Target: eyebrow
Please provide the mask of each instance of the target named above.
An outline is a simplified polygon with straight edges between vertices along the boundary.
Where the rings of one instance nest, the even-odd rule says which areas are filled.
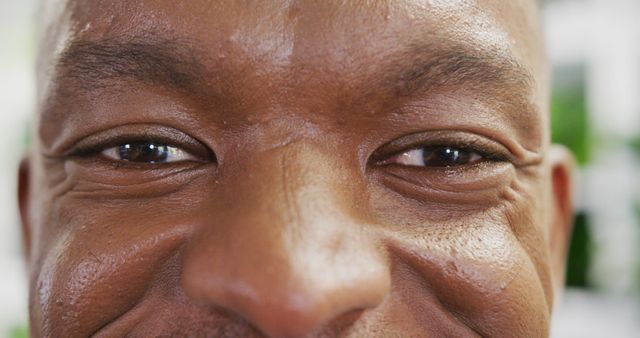
[[[157,84],[180,90],[190,90],[205,82],[204,66],[197,58],[190,41],[171,38],[137,37],[123,41],[119,39],[77,40],[71,42],[58,58],[55,67],[59,80],[72,80],[71,83],[78,83],[84,86],[106,87],[112,84],[114,79],[128,78],[152,84]]]
[[[428,92],[435,88],[469,85],[473,85],[474,89],[493,94],[497,92],[523,96],[521,102],[533,86],[533,77],[528,70],[507,53],[500,53],[474,49],[470,46],[449,41],[437,42],[426,39],[420,40],[416,40],[382,58],[382,67],[374,67],[373,81],[366,81],[365,85],[369,87],[384,88],[393,95],[403,97],[411,96],[419,92]],[[113,80],[127,78],[155,85],[160,85],[179,90],[193,91],[207,82],[206,68],[198,58],[194,42],[184,38],[164,37],[158,34],[151,34],[123,39],[73,40],[60,55],[56,64],[59,80],[78,80],[69,82],[85,87],[89,86],[106,87],[114,84]],[[519,88],[519,92],[512,89]]]
[[[468,46],[452,43],[448,45],[437,44],[430,42],[420,42],[411,44],[401,52],[389,58],[384,67],[386,76],[383,81],[393,87],[393,94],[400,96],[411,96],[417,91],[428,91],[434,88],[454,86],[471,85],[483,91],[500,91],[511,90],[515,87],[520,88],[520,93],[528,93],[532,88],[534,82],[532,74],[514,58],[507,53],[500,53],[473,49]]]
[[[499,51],[451,40],[438,41],[426,37],[392,49],[379,57],[374,67],[363,65],[365,74],[343,74],[347,77],[354,75],[361,92],[352,98],[350,93],[336,97],[339,110],[348,105],[353,106],[366,105],[372,98],[389,105],[377,111],[384,115],[403,113],[393,108],[396,102],[405,100],[411,101],[439,90],[460,89],[493,108],[497,117],[517,130],[523,140],[537,139],[540,129],[540,109],[532,99],[532,95],[535,91],[535,77],[509,52]],[[203,96],[222,105],[235,98],[241,101],[242,93],[235,93],[246,86],[226,64],[214,64],[215,73],[203,63],[202,55],[207,55],[197,49],[198,43],[187,38],[154,33],[147,36],[85,41],[79,40],[72,41],[60,55],[54,66],[55,76],[61,95],[73,95],[93,90],[91,86],[109,89],[118,88],[121,80],[128,78],[139,82],[177,90],[192,96]],[[49,108],[42,109],[50,113],[56,110]],[[50,104],[54,105],[60,100],[51,100]],[[417,118],[409,115],[409,119]]]

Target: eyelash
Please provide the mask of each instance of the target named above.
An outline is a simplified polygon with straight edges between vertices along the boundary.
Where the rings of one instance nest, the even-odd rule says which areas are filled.
[[[377,163],[380,165],[396,165],[431,168],[446,168],[472,166],[482,162],[498,162],[503,161],[503,158],[497,154],[474,148],[451,145],[427,145],[408,148]],[[448,160],[455,163],[456,161],[465,162],[458,164],[454,163],[448,164]]]
[[[509,162],[513,163],[511,154],[508,149],[496,141],[473,133],[453,131],[431,131],[408,135],[397,139],[381,147],[370,156],[369,161],[370,165],[383,166],[391,165],[409,167],[419,167],[424,170],[431,169],[447,169],[469,167],[483,163],[498,162]],[[143,134],[135,131],[118,133],[114,130],[88,137],[78,143],[67,156],[81,158],[99,158],[104,161],[132,166],[167,165],[188,162],[203,162],[216,161],[216,155],[207,147],[198,141],[174,129],[168,128],[160,128],[154,132],[152,128],[146,127]],[[176,161],[133,161],[116,158],[122,155],[122,147],[126,145],[141,145],[156,145],[162,147],[167,154],[178,154],[180,159]],[[454,155],[454,163],[461,157],[469,157],[469,159],[463,159],[461,164],[447,164],[439,160],[443,159],[442,155],[449,156]],[[426,159],[425,152],[431,157],[435,156],[437,163],[418,163]],[[137,147],[143,151],[142,157],[148,156],[143,147]]]
[[[426,169],[443,169],[469,167],[488,162],[506,162],[513,163],[513,159],[508,149],[497,142],[491,139],[474,134],[463,132],[456,132],[436,131],[428,133],[419,133],[410,135],[397,139],[386,145],[378,149],[372,156],[372,164],[380,166],[392,165],[412,167],[420,167]],[[411,157],[415,160],[416,151],[428,151],[430,155],[444,150],[463,152],[479,156],[479,159],[460,165],[410,165],[398,163],[394,163],[394,160],[402,159],[406,160]],[[411,156],[407,155],[411,152],[414,152]]]
[[[73,149],[67,153],[66,157],[83,159],[96,159],[118,164],[118,166],[134,166],[138,167],[168,165],[192,162],[200,162],[204,163],[216,160],[215,155],[206,147],[191,140],[183,142],[177,141],[165,136],[144,136],[127,134],[123,135],[108,136],[103,139],[99,136],[97,140],[83,140]],[[122,154],[122,149],[117,149],[128,145],[135,147],[142,145],[154,145],[148,149],[155,150],[163,149],[167,156],[182,157],[183,159],[175,161],[157,162],[134,161],[115,158]]]

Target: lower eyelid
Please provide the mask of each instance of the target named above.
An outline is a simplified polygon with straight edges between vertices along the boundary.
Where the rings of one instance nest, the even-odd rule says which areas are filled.
[[[210,164],[178,163],[161,168],[147,167],[131,168],[127,166],[112,171],[115,161],[103,161],[98,163],[68,163],[66,169],[69,176],[68,182],[70,195],[87,199],[94,198],[113,200],[147,197],[156,197],[175,192],[194,183],[197,179],[209,177],[208,173],[215,169]]]
[[[515,175],[515,167],[509,163],[486,163],[482,162],[465,168],[436,168],[432,170],[424,170],[424,168],[396,165],[386,166],[377,171],[382,183],[392,189],[413,196],[418,199],[425,199],[442,203],[468,202],[473,203],[489,203],[499,196],[500,192],[510,185]]]
[[[384,175],[381,181],[386,187],[406,197],[425,203],[435,203],[443,205],[471,205],[478,207],[492,205],[499,201],[502,193],[508,184],[487,185],[483,187],[471,188],[452,187],[441,184],[436,185],[424,184],[420,184],[407,179],[400,175]]]

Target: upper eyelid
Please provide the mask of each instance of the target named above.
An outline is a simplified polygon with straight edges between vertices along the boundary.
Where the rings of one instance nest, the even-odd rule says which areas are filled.
[[[514,154],[511,153],[508,148],[497,141],[487,137],[467,132],[449,131],[431,131],[429,132],[420,132],[397,138],[377,149],[371,156],[373,163],[379,163],[388,157],[400,154],[405,152],[423,147],[428,147],[449,146],[477,152],[485,156],[492,157],[499,160],[511,162],[515,164],[517,161]]]
[[[198,157],[205,159],[215,159],[215,154],[209,147],[202,142],[185,133],[174,128],[157,125],[151,125],[138,124],[134,125],[129,125],[119,126],[96,132],[87,136],[81,137],[78,141],[72,142],[70,146],[62,152],[62,157],[70,157],[88,155],[116,146],[123,143],[144,142],[153,142],[165,144],[174,147],[180,148]]]
[[[79,148],[88,148],[92,145],[97,144],[106,144],[112,141],[119,140],[127,138],[131,140],[162,140],[170,143],[179,145],[184,144],[189,144],[208,147],[206,143],[176,128],[160,124],[150,123],[132,123],[105,127],[99,129],[76,134],[72,133],[57,141],[53,145],[50,149],[43,153],[49,157],[58,157],[67,156]]]

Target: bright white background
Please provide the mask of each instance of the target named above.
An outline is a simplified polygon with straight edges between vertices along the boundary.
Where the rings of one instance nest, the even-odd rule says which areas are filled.
[[[589,212],[594,218],[594,240],[597,248],[592,271],[593,278],[600,291],[596,293],[568,289],[556,314],[552,336],[562,338],[637,337],[640,330],[640,304],[637,299],[637,272],[640,265],[640,228],[633,216],[632,202],[640,196],[640,166],[626,147],[613,143],[595,150],[593,164],[579,172],[578,207]],[[596,134],[606,138],[616,139],[638,135],[640,128],[640,0],[557,0],[546,2],[545,19],[550,56],[555,66],[578,64],[586,66],[587,91],[590,119]],[[0,162],[0,337],[4,337],[10,329],[26,323],[27,309],[26,273],[22,262],[19,229],[15,200],[17,164],[24,149],[31,114],[33,110],[34,82],[32,68],[35,50],[35,0],[0,0],[0,152],[2,156]]]

